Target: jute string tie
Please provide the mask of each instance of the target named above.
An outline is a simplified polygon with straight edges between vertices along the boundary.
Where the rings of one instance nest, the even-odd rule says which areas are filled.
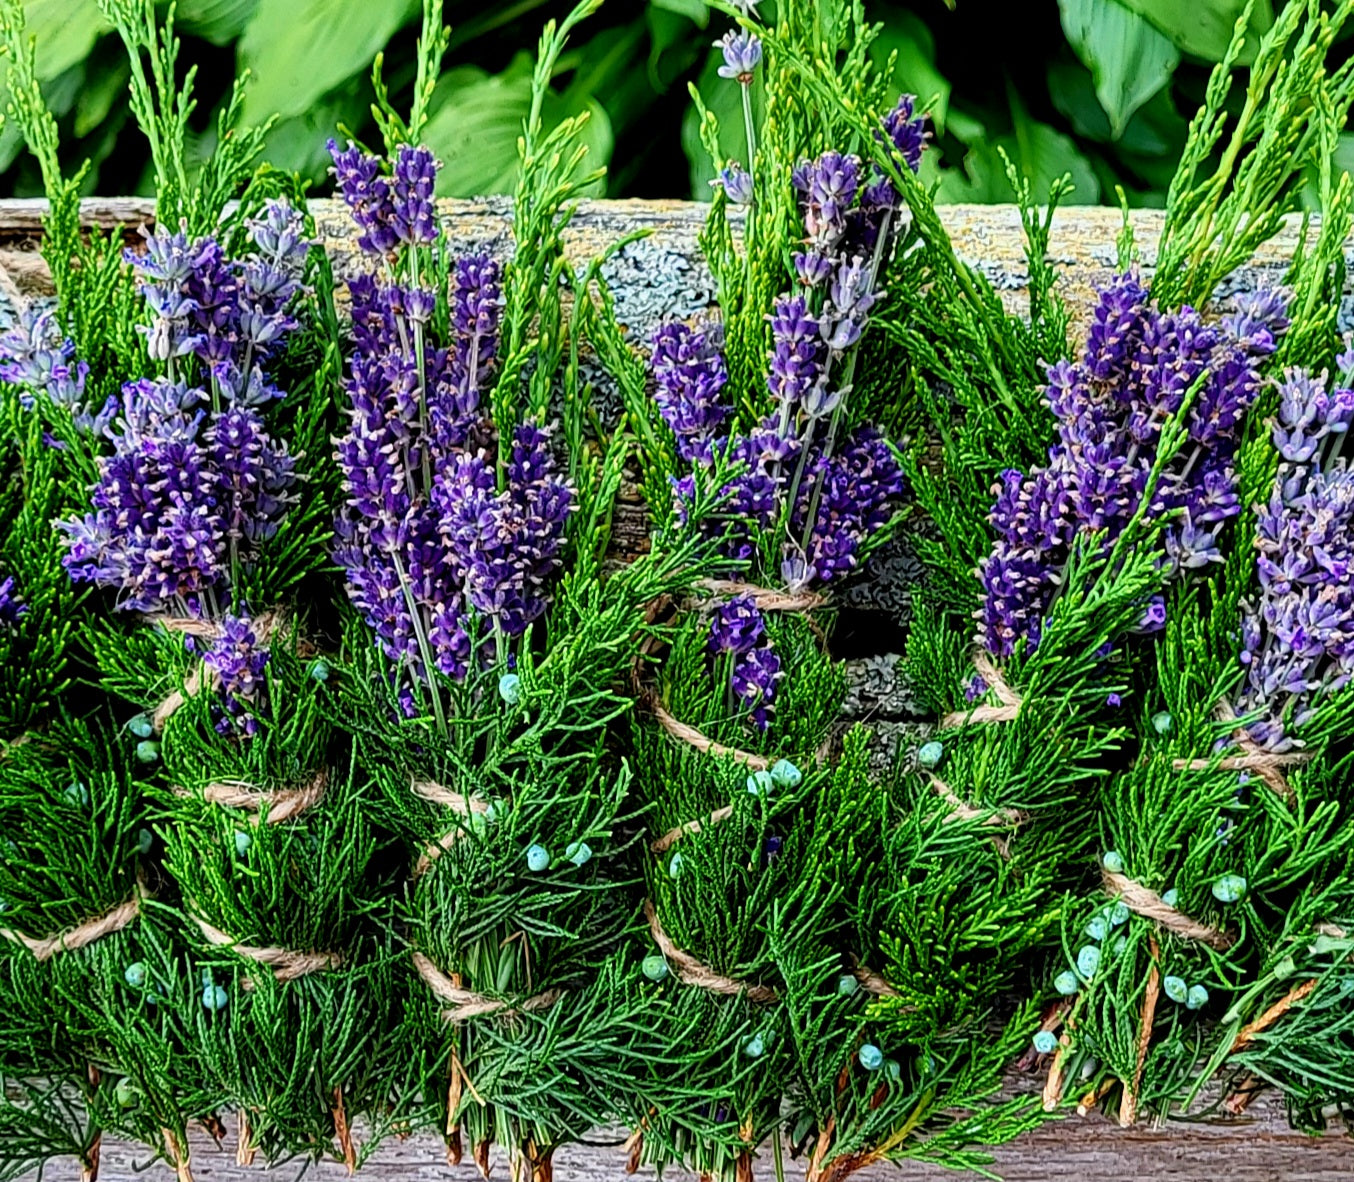
[[[1251,773],[1284,800],[1290,799],[1294,793],[1283,773],[1283,769],[1304,764],[1311,760],[1313,753],[1305,751],[1275,753],[1267,751],[1254,741],[1244,728],[1238,727],[1233,731],[1232,738],[1241,755],[1210,759],[1176,759],[1172,766],[1177,770],[1205,771],[1212,770],[1233,770]],[[1227,703],[1220,703],[1215,713],[1221,722],[1234,722],[1237,718]]]
[[[488,997],[457,985],[423,953],[415,951],[412,955],[413,964],[420,977],[435,996],[450,1007],[443,1011],[443,1019],[452,1024],[460,1024],[478,1017],[494,1016],[509,1018],[546,1009],[556,1004],[563,995],[562,989],[551,989],[517,1002]]]
[[[60,952],[74,951],[87,946],[104,937],[126,928],[139,916],[143,898],[149,897],[144,886],[139,885],[130,899],[101,916],[94,918],[66,931],[44,938],[33,937],[13,929],[0,929],[0,936],[25,947],[41,962],[47,961]]]
[[[1184,938],[1203,943],[1218,951],[1227,951],[1235,942],[1235,936],[1229,932],[1213,928],[1191,918],[1164,901],[1159,895],[1124,875],[1102,868],[1102,882],[1107,893],[1119,899],[1133,912]]]
[[[661,926],[651,900],[645,900],[644,913],[652,937],[667,961],[675,968],[677,975],[683,982],[721,995],[732,996],[744,994],[753,1002],[767,1004],[777,1000],[778,994],[774,988],[764,985],[752,985],[718,973],[704,965],[693,956],[677,947]]]
[[[214,946],[227,948],[242,958],[269,968],[278,981],[283,982],[294,980],[317,972],[339,968],[343,962],[340,953],[315,951],[301,952],[277,946],[253,946],[239,941],[200,917],[193,917],[195,923],[207,941]]]
[[[945,716],[941,722],[941,728],[950,729],[974,723],[983,724],[1013,722],[1018,718],[1023,699],[1017,692],[1006,683],[1000,671],[985,652],[977,651],[972,658],[975,671],[987,687],[987,691],[998,699],[998,705],[981,704],[965,711],[955,711]]]
[[[434,781],[414,779],[411,783],[411,791],[420,798],[453,811],[464,817],[488,814],[489,802],[482,799],[453,791]],[[463,831],[458,827],[441,836],[437,840],[426,845],[413,869],[414,877],[420,877],[430,870],[434,861],[453,846]]]
[[[329,770],[323,767],[302,784],[292,788],[269,790],[260,789],[244,781],[221,781],[210,783],[202,789],[201,796],[204,801],[225,807],[237,808],[258,814],[255,824],[266,815],[267,824],[278,824],[291,819],[318,804],[324,797],[329,781]],[[175,795],[190,799],[194,793],[184,788],[174,788]]]

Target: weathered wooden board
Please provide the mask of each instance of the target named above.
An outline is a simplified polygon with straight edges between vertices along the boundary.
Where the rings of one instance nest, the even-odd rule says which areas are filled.
[[[1275,1098],[1263,1095],[1244,1115],[1224,1123],[1174,1122],[1125,1130],[1100,1115],[1062,1119],[994,1152],[994,1170],[1011,1182],[1111,1182],[1145,1179],[1209,1182],[1329,1182],[1354,1177],[1354,1143],[1336,1130],[1316,1138],[1291,1130]],[[611,260],[605,273],[616,294],[621,319],[640,342],[664,318],[692,316],[713,304],[713,286],[696,245],[704,209],[688,202],[584,202],[567,237],[571,257],[580,267],[622,237],[640,229],[650,232]],[[1011,207],[952,206],[942,212],[959,254],[986,274],[1013,312],[1020,312],[1029,282],[1017,212]],[[1084,320],[1094,288],[1113,273],[1120,214],[1112,209],[1066,208],[1055,219],[1051,248],[1073,315]],[[911,697],[897,675],[896,658],[881,652],[853,663],[849,713],[891,728],[902,741],[914,741],[917,721]],[[0,201],[0,267],[25,296],[51,294],[50,276],[38,253],[44,204],[39,201]],[[362,1175],[377,1179],[477,1179],[473,1166],[448,1167],[438,1137],[421,1135],[380,1145],[365,1165]],[[304,1169],[320,1179],[344,1177],[340,1163],[292,1163],[272,1169],[236,1166],[232,1128],[228,1145],[218,1146],[200,1129],[192,1139],[193,1175],[201,1182],[243,1182],[251,1178],[295,1179]],[[510,245],[510,207],[502,198],[443,203],[447,226],[457,246],[505,252]],[[566,1147],[555,1156],[555,1182],[590,1182],[624,1178],[621,1139],[598,1132],[591,1145]],[[352,226],[343,208],[329,200],[311,204],[340,278],[360,267]],[[130,239],[153,215],[153,204],[140,198],[87,201],[86,223],[103,230],[123,230]],[[105,1182],[128,1182],[136,1176],[167,1180],[173,1172],[161,1163],[142,1173],[151,1156],[145,1149],[109,1140],[103,1146],[100,1178]],[[1279,281],[1298,237],[1297,219],[1233,280],[1236,287],[1265,286]],[[1150,269],[1161,224],[1160,213],[1140,210],[1131,216],[1145,267]],[[933,1165],[905,1163],[863,1172],[860,1178],[926,1180],[953,1176]],[[76,1178],[80,1170],[73,1161],[57,1161],[47,1171],[50,1178]],[[765,1152],[756,1172],[764,1180],[774,1176]],[[494,1162],[494,1177],[508,1178],[506,1162]],[[787,1162],[787,1176],[802,1177],[800,1166]],[[651,1170],[635,1176],[652,1181]]]

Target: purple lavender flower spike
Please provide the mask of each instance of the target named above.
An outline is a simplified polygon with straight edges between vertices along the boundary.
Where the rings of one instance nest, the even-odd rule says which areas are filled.
[[[1219,533],[1241,511],[1233,463],[1245,417],[1260,391],[1259,364],[1286,325],[1281,299],[1273,296],[1247,304],[1238,313],[1211,324],[1188,306],[1167,314],[1153,308],[1135,273],[1116,277],[1100,295],[1081,362],[1051,366],[1045,392],[1059,432],[1047,465],[1025,477],[1004,473],[990,518],[998,539],[980,574],[986,597],[979,621],[983,641],[995,656],[1009,656],[1022,638],[1037,645],[1046,613],[1075,539],[1097,534],[1109,545],[1139,510],[1163,426],[1191,394],[1187,444],[1164,469],[1147,513],[1171,516],[1164,543],[1173,576],[1220,560]],[[1159,613],[1150,605],[1138,630],[1155,630]],[[1301,410],[1292,409],[1294,439],[1302,435]],[[1304,398],[1295,390],[1287,399],[1295,408]]]
[[[710,182],[711,187],[722,189],[731,204],[741,206],[749,204],[753,197],[753,178],[739,163],[735,162],[720,171],[716,178]]]
[[[438,234],[433,198],[438,163],[428,147],[401,145],[396,156],[392,189],[392,223],[396,236],[400,241],[415,245],[426,245],[435,241]]]
[[[719,76],[746,85],[750,84],[756,69],[761,63],[763,55],[762,44],[759,38],[743,30],[735,30],[728,33],[713,45],[722,50],[723,63],[718,69]]]
[[[1314,718],[1322,698],[1347,686],[1354,671],[1354,471],[1340,454],[1354,406],[1354,392],[1338,389],[1327,394],[1325,381],[1301,371],[1288,371],[1281,386],[1280,412],[1272,432],[1281,460],[1269,501],[1258,508],[1256,542],[1259,601],[1246,607],[1239,658],[1247,674],[1235,707],[1238,714],[1257,717],[1247,725],[1251,739],[1268,750],[1281,753],[1302,745],[1302,729]]]
[[[0,583],[0,626],[11,628],[15,626],[27,611],[27,607],[22,598],[17,592],[13,576],[6,576]]]
[[[394,200],[391,182],[382,173],[380,160],[364,152],[350,142],[346,149],[340,149],[332,138],[327,146],[334,164],[333,170],[340,193],[361,230],[358,243],[363,250],[376,255],[385,255],[395,249],[399,240],[393,225],[395,218]]]
[[[777,682],[782,674],[781,663],[772,646],[763,615],[750,595],[739,595],[717,605],[713,616],[707,647],[714,656],[729,654],[734,658],[731,676],[731,689],[736,700],[748,710],[754,726],[764,732],[769,724]]]
[[[36,394],[43,394],[56,404],[70,410],[79,429],[97,433],[105,423],[88,410],[84,399],[88,367],[82,360],[72,364],[75,343],[62,335],[53,312],[31,305],[21,311],[18,322],[0,337],[0,379],[20,387],[20,404],[26,409],[32,410]]]
[[[690,461],[707,457],[711,442],[730,411],[720,400],[729,376],[720,349],[720,331],[716,325],[699,331],[681,323],[669,323],[656,330],[653,340],[652,368],[656,384],[655,397],[660,413],[676,437],[679,455]]]
[[[257,704],[265,688],[265,671],[269,656],[268,648],[262,645],[250,619],[227,614],[219,621],[219,635],[206,646],[192,645],[199,649],[203,664],[216,678],[222,692],[222,711],[216,725],[219,732],[230,733],[237,730],[247,735],[256,734],[258,723],[252,710]]]
[[[915,96],[905,94],[900,97],[895,107],[883,118],[883,131],[899,153],[910,170],[915,173],[919,171],[927,136],[925,116],[918,116],[915,112],[916,101]]]
[[[792,178],[801,195],[806,231],[813,242],[833,245],[846,231],[848,214],[856,198],[860,182],[860,160],[856,157],[829,150],[810,164],[798,166]]]

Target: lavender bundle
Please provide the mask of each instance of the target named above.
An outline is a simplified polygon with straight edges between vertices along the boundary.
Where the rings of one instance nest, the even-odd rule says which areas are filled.
[[[875,1022],[875,1009],[901,993],[879,969],[878,866],[898,811],[888,791],[870,780],[866,733],[832,734],[846,685],[818,623],[834,589],[856,572],[897,523],[905,492],[897,451],[870,419],[880,389],[861,365],[876,319],[930,264],[914,215],[925,126],[910,96],[881,109],[885,85],[864,62],[870,33],[845,20],[826,45],[803,6],[787,5],[773,30],[748,19],[720,44],[730,85],[761,87],[776,118],[747,129],[747,163],[724,161],[703,242],[720,290],[721,318],[664,326],[655,334],[648,376],[633,364],[614,333],[599,342],[626,390],[628,414],[643,445],[645,485],[661,548],[674,536],[702,543],[718,574],[671,615],[638,679],[644,706],[631,739],[650,832],[643,972],[653,983],[655,1041],[684,1066],[680,1086],[656,1078],[634,1089],[630,1162],[681,1163],[710,1176],[749,1178],[758,1152],[803,1154],[814,1179],[845,1176],[876,1161],[928,1152],[945,1161],[966,1161],[971,1140],[1014,1135],[1026,1118],[983,1104],[997,1049],[980,1052],[977,1020],[940,1044]],[[836,148],[863,135],[811,103],[815,85],[833,86],[840,70],[860,71],[869,161]],[[933,846],[913,856],[919,880],[932,850],[989,849],[984,829],[970,818],[946,833],[932,808]],[[741,205],[744,249],[736,250],[727,219]],[[706,142],[718,143],[707,116]]]
[[[341,703],[359,738],[361,767],[408,859],[396,920],[408,950],[401,960],[406,1087],[397,1116],[439,1129],[453,1162],[468,1150],[485,1171],[495,1150],[546,1177],[555,1147],[614,1117],[623,1083],[612,1049],[639,1035],[614,957],[638,908],[624,851],[634,838],[626,801],[631,774],[609,741],[609,728],[629,705],[618,692],[650,599],[674,586],[687,554],[644,559],[615,574],[603,568],[611,509],[619,484],[627,441],[587,439],[588,407],[574,352],[586,304],[567,317],[560,297],[566,269],[561,238],[574,198],[592,181],[575,146],[581,118],[544,130],[538,101],[524,134],[513,253],[505,265],[485,254],[456,255],[435,209],[436,161],[417,141],[422,116],[417,104],[408,122],[387,109],[387,159],[331,144],[340,191],[353,215],[372,273],[353,279],[354,347],[344,384],[349,407],[335,454],[343,484],[333,546],[354,614],[346,634]],[[543,34],[534,85],[544,95],[570,32],[596,5],[587,2]],[[434,78],[443,37],[439,5],[427,6],[420,52],[425,76]]]
[[[1076,977],[1065,972],[1056,986],[1075,997],[1075,1030],[1066,1053],[1070,1066],[1098,1058],[1100,1087],[1123,1081],[1120,1119],[1131,1122],[1139,1105],[1161,1111],[1190,1101],[1220,1066],[1230,1068],[1227,1108],[1239,1112],[1266,1081],[1279,1083],[1304,1121],[1311,1120],[1315,1097],[1343,1095],[1338,1082],[1328,1092],[1291,1065],[1310,1035],[1300,1028],[1291,1044],[1285,1015],[1322,987],[1328,1000],[1341,985],[1349,902],[1346,873],[1353,835],[1344,795],[1345,735],[1354,712],[1354,699],[1347,687],[1354,657],[1354,618],[1348,580],[1351,486],[1341,448],[1354,410],[1354,393],[1301,370],[1288,370],[1279,385],[1271,448],[1263,436],[1252,450],[1256,466],[1279,459],[1271,488],[1254,508],[1253,554],[1243,547],[1211,597],[1216,620],[1205,617],[1198,599],[1181,597],[1181,621],[1162,642],[1159,710],[1151,714],[1143,760],[1107,792],[1103,875],[1106,892],[1120,901],[1095,914],[1106,933],[1123,923],[1122,935],[1083,944]],[[1339,1047],[1327,1044],[1318,1055],[1339,1063]],[[1336,362],[1348,376],[1354,354]]]

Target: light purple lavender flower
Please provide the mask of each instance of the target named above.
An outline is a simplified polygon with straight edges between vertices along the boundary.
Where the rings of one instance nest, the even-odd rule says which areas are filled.
[[[739,164],[735,162],[720,171],[716,178],[710,182],[712,188],[722,188],[731,204],[742,206],[751,203],[753,196],[753,177]]]
[[[661,415],[675,435],[679,454],[688,461],[708,457],[711,444],[730,411],[720,400],[729,377],[721,351],[722,333],[717,323],[699,330],[681,323],[668,323],[655,330],[651,364],[656,386],[655,399]]]
[[[1302,728],[1311,721],[1323,697],[1347,687],[1354,672],[1354,473],[1339,452],[1346,436],[1354,394],[1346,389],[1327,390],[1326,381],[1299,370],[1289,370],[1280,386],[1280,413],[1272,432],[1281,460],[1268,503],[1258,507],[1256,541],[1259,599],[1244,610],[1240,659],[1247,676],[1236,704],[1237,714],[1260,716],[1247,726],[1252,740],[1268,750],[1282,753],[1301,745]]]
[[[750,84],[756,69],[761,63],[763,55],[762,44],[759,38],[743,30],[732,30],[713,45],[722,50],[723,63],[718,69],[719,76],[746,85]]]
[[[6,576],[0,583],[0,626],[13,628],[26,613],[28,609],[21,596],[18,594],[13,576]]]
[[[19,403],[25,410],[33,410],[36,396],[45,396],[54,404],[69,411],[77,428],[92,435],[101,435],[111,418],[113,407],[107,404],[97,412],[92,411],[84,398],[88,367],[84,361],[72,362],[75,343],[61,333],[52,310],[30,305],[21,311],[17,323],[0,337],[0,379],[19,387]]]

